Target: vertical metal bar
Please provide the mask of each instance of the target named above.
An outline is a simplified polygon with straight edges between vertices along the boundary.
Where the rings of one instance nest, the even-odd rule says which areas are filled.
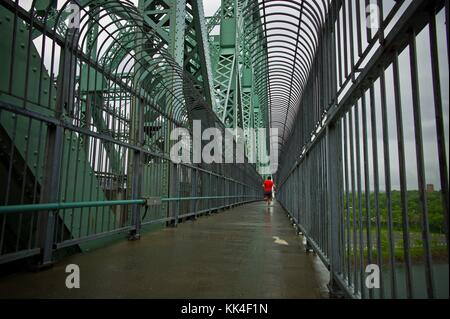
[[[360,276],[360,288],[361,296],[364,300],[365,296],[365,292],[364,279],[365,274],[364,265],[363,234],[363,222],[362,209],[361,172],[361,153],[360,130],[360,124],[359,107],[358,102],[355,108],[355,134],[356,168],[356,184],[357,188],[358,210],[358,219],[359,245],[358,249],[359,249]]]
[[[341,35],[341,27],[340,23],[341,23],[340,11],[338,7],[334,6],[334,7],[336,11],[336,15],[337,19],[336,18],[337,30],[336,34],[337,42],[337,49],[338,61],[337,65],[338,73],[338,87],[342,86],[343,76],[344,78],[342,70],[343,65],[342,60],[342,56]]]
[[[385,71],[382,70],[380,78],[381,102],[382,123],[383,139],[384,160],[385,188],[386,204],[388,223],[388,234],[391,275],[391,298],[397,298],[397,284],[396,279],[395,256],[395,240],[393,232],[393,224],[392,201],[391,179],[389,135],[386,94]]]
[[[448,26],[450,25],[450,13],[449,15],[450,7],[450,0],[446,0],[445,3],[445,25]],[[448,27],[446,29],[447,47],[447,54],[448,64],[450,67],[450,31]]]
[[[64,147],[64,128],[50,124],[48,127],[44,168],[44,179],[42,191],[41,203],[48,203],[59,201],[61,178],[62,162]],[[73,99],[73,95],[72,91],[74,88],[70,80],[75,74],[75,67],[72,62],[73,56],[71,41],[75,39],[78,31],[70,30],[67,35],[60,62],[60,70],[58,86],[59,90],[55,113],[57,118],[61,118],[65,109],[72,109]],[[52,262],[52,256],[55,231],[55,227],[57,211],[48,211],[39,215],[38,226],[38,241],[42,250],[42,264],[45,265]]]
[[[1,222],[0,235],[0,254],[4,253],[3,252],[3,246],[5,237],[6,221],[7,216],[8,215],[4,214],[1,219],[2,223]],[[4,115],[5,112],[0,109],[0,121]],[[5,201],[5,205],[7,204]]]
[[[349,197],[349,190],[350,186],[349,181],[349,161],[348,156],[349,152],[348,147],[348,138],[347,117],[343,117],[344,147],[344,166],[345,176],[344,180],[345,186],[345,195],[346,227],[346,232],[345,232],[347,240],[346,244],[347,258],[347,271],[348,281],[350,285],[352,283],[351,260],[351,240],[350,233],[351,235],[350,226],[350,220]]]
[[[348,28],[347,22],[347,4],[350,4],[351,7],[351,3],[344,1],[342,1],[342,9],[343,19],[342,17],[343,27],[342,31],[343,35],[343,60],[344,58],[343,64],[344,70],[343,74],[344,78],[344,83],[349,73],[349,68],[348,47],[348,41],[347,26]]]
[[[169,194],[174,197],[177,197],[178,193],[178,182],[179,184],[178,168],[177,164],[170,162],[169,161],[170,169],[170,192]],[[169,217],[175,218],[174,219],[172,224],[175,228],[178,224],[178,215],[179,213],[177,209],[177,202],[173,202],[169,204],[170,209],[169,212]]]
[[[71,160],[67,160],[65,172],[66,179],[65,181],[65,185],[62,185],[61,188],[65,187],[64,188],[63,196],[64,200],[68,201],[69,200],[68,196],[68,192],[69,178],[68,178],[71,165],[72,161]],[[72,146],[72,140],[74,139],[73,135],[74,135],[73,131],[71,131],[68,137],[69,142],[68,147],[69,152],[71,152]],[[61,243],[64,239],[63,236],[65,223],[63,222],[61,223],[60,232],[60,236],[59,240]],[[63,221],[65,221],[65,217],[66,210],[64,210],[62,218]],[[70,228],[70,231],[72,231],[72,228]],[[72,215],[72,220],[73,218],[73,213]],[[76,185],[76,183],[73,184]]]
[[[11,114],[13,124],[10,149],[9,150],[9,158],[8,169],[5,196],[4,205],[8,205],[10,200],[11,186],[12,185],[11,180],[12,182],[13,165],[15,161],[14,158],[16,150],[15,146],[16,142],[17,134],[17,127],[18,115],[16,114]]]
[[[371,103],[370,107],[371,117],[372,139],[373,166],[374,190],[374,205],[376,217],[377,246],[377,260],[378,266],[380,270],[380,298],[383,299],[384,297],[383,274],[383,260],[382,256],[381,235],[381,219],[380,215],[379,194],[379,172],[378,163],[379,159],[378,150],[378,138],[377,127],[376,110],[375,93],[374,84],[372,84],[370,88],[370,97]]]
[[[405,264],[406,288],[407,298],[413,299],[412,278],[412,272],[410,248],[409,225],[407,190],[406,163],[403,126],[403,118],[401,94],[400,76],[398,54],[396,51],[393,64],[394,87],[395,99],[395,107],[397,127],[397,139],[399,159],[399,170],[401,193],[402,221],[403,241],[403,245]]]
[[[329,220],[328,227],[329,231],[330,265],[330,284],[329,286],[332,291],[338,290],[335,277],[340,275],[342,273],[341,262],[342,259],[340,243],[341,232],[340,225],[342,213],[342,207],[340,204],[340,195],[342,192],[342,163],[341,144],[342,146],[341,136],[342,130],[340,126],[340,120],[336,123],[331,125],[327,128],[326,145],[326,173],[328,210]]]
[[[26,134],[25,136],[26,142],[24,158],[22,182],[20,197],[20,204],[23,204],[25,199],[25,190],[27,181],[27,177],[29,157],[29,145],[31,126],[32,122],[31,118],[28,118],[27,122],[28,122]],[[18,251],[20,250],[20,241],[22,234],[23,214],[19,214],[19,215],[16,238],[16,245],[15,250]]]
[[[378,3],[379,13],[379,25],[380,27],[378,31],[379,41],[380,45],[383,45],[385,39],[384,34],[384,27],[385,29],[384,22],[384,13],[383,0],[378,0],[377,3]]]
[[[362,54],[362,35],[361,16],[361,0],[356,0],[356,20],[357,36],[357,40],[358,56],[360,57]]]
[[[439,162],[442,203],[445,227],[445,231],[447,246],[447,250],[449,246],[449,192],[448,169],[448,165],[446,157],[445,130],[444,118],[442,101],[441,80],[439,66],[439,60],[436,25],[436,16],[434,12],[430,12],[430,23],[429,27],[430,37],[431,63],[432,69],[433,85],[435,112],[436,129],[437,137],[437,143]],[[447,6],[448,7],[448,1],[446,2]]]
[[[58,201],[59,187],[61,168],[63,144],[63,129],[58,126],[49,125],[48,129],[46,147],[46,152],[45,156],[46,160],[44,164],[44,181],[42,191],[41,203],[50,203]],[[42,265],[46,265],[52,263],[52,258],[54,235],[54,230],[57,211],[48,211],[40,214],[38,220],[38,241],[42,250]]]
[[[16,44],[17,34],[18,18],[19,0],[15,0],[15,7],[13,23],[13,27],[11,49],[11,58],[9,74],[8,89],[9,94],[12,95],[13,91],[14,75],[15,59],[17,55],[16,54]]]
[[[420,198],[420,205],[422,213],[422,236],[425,253],[425,270],[428,298],[435,298],[435,289],[433,279],[432,259],[431,254],[428,211],[426,188],[425,166],[424,159],[422,124],[420,98],[420,91],[417,61],[416,40],[416,36],[415,32],[411,32],[409,41],[411,77],[412,85],[414,124],[416,150],[417,164],[418,182]]]
[[[131,106],[131,115],[130,134],[135,145],[136,145],[140,148],[132,153],[132,159],[133,163],[132,170],[132,180],[131,199],[137,199],[142,198],[144,162],[144,155],[141,148],[144,146],[145,140],[144,125],[145,127],[145,114],[144,110],[146,107],[146,101],[141,97],[133,97],[134,102]],[[131,232],[131,239],[140,239],[141,217],[141,206],[134,204],[131,208],[132,218],[131,222],[135,230]],[[142,51],[143,39],[137,39],[136,44]],[[136,57],[137,60],[142,59],[143,52],[139,52]]]
[[[372,39],[372,30],[370,26],[366,24],[367,38],[367,42],[370,43]],[[371,4],[371,0],[365,0],[366,10],[368,9],[370,4]],[[366,15],[366,22],[368,18]],[[365,13],[368,14],[368,12]]]
[[[355,293],[357,292],[358,280],[358,266],[357,247],[358,243],[357,230],[357,217],[356,219],[355,196],[356,189],[355,180],[355,149],[353,114],[352,115],[353,110],[350,110],[348,114],[349,126],[350,152],[350,174],[351,192],[351,196],[352,210],[351,208],[352,228],[353,241],[352,244],[353,264],[354,285]]]
[[[37,148],[35,152],[37,156],[36,155],[36,160],[35,181],[33,187],[33,198],[32,203],[34,204],[38,202],[37,190],[38,188],[41,171],[40,155],[41,147],[42,140],[44,140],[43,131],[44,125],[41,120],[39,123],[38,143]],[[36,224],[37,227],[38,213],[36,212],[32,213],[30,226],[29,231],[31,235]],[[37,235],[38,237],[38,233],[36,230],[35,235],[33,248],[37,247],[38,243]],[[30,236],[28,247],[31,248],[32,246],[32,239],[30,234]],[[40,189],[42,192],[42,187]],[[0,247],[1,249],[1,244]]]
[[[364,192],[366,215],[366,232],[367,260],[368,264],[372,264],[372,246],[373,248],[372,239],[372,233],[371,226],[372,222],[371,211],[371,201],[370,178],[369,165],[370,161],[368,151],[369,147],[368,136],[368,125],[367,121],[368,117],[367,109],[366,96],[366,92],[363,91],[362,94],[361,104],[362,110],[362,128],[363,144],[364,178],[365,184],[364,188]],[[372,299],[374,298],[374,293],[373,289],[369,289],[369,298]]]
[[[354,49],[354,41],[353,20],[353,5],[354,1],[350,2],[349,3],[348,9],[349,17],[349,29],[350,59],[350,65],[349,63],[350,71],[350,76],[352,81],[354,81],[355,80],[354,67],[355,62],[354,59],[355,54]]]

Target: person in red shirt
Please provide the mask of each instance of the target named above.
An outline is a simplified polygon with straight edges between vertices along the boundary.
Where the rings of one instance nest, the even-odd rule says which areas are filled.
[[[273,190],[275,187],[274,182],[273,182],[271,177],[268,177],[267,180],[265,180],[263,184],[264,192],[264,197],[266,201],[268,204],[269,205],[271,204],[273,197]]]

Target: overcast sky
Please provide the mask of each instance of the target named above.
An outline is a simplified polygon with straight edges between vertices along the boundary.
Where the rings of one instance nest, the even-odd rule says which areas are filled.
[[[205,16],[208,17],[213,15],[217,10],[220,6],[221,2],[221,0],[204,0],[203,2],[204,6]]]

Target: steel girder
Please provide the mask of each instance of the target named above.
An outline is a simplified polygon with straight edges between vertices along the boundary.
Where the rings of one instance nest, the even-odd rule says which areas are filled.
[[[183,67],[183,70],[192,76],[196,82],[196,86],[201,92],[208,104],[213,106],[215,102],[213,94],[212,83],[213,83],[209,49],[207,38],[206,24],[203,11],[203,4],[201,0],[145,0],[140,3],[141,10],[144,15],[145,22],[159,35],[178,64]]]
[[[206,105],[213,109],[227,128],[243,128],[247,144],[247,154],[251,154],[250,146],[254,144],[258,153],[260,143],[257,136],[249,135],[247,128],[268,128],[269,119],[267,55],[262,23],[259,13],[248,16],[244,15],[246,8],[251,5],[251,1],[226,0],[211,20],[204,18],[202,0],[141,0],[138,7],[144,18],[145,25],[154,32],[158,39],[152,50],[148,50],[141,56],[147,65],[143,75],[146,79],[148,93],[157,92],[158,97],[155,101],[160,107],[167,106],[177,112],[170,101],[172,97],[159,93],[166,91],[162,86],[171,87],[170,78],[166,77],[163,82],[161,75],[155,75],[154,68],[158,68],[158,64],[152,63],[153,55],[159,49],[165,49],[183,69],[183,71],[194,79],[194,84],[206,101]],[[109,66],[112,71],[117,70],[125,57],[135,44],[126,15],[121,9],[114,6],[107,9],[113,25],[117,27],[116,38],[120,41],[113,41],[99,60],[99,64]],[[115,87],[107,88],[97,86],[97,93],[93,92],[92,84],[102,81],[101,76],[90,80],[91,88],[86,88],[86,80],[82,85],[85,95],[82,116],[84,122],[92,121],[95,126],[105,128],[98,116],[94,118],[86,104],[95,100],[101,104],[113,98],[108,92],[115,91]],[[63,20],[68,15],[66,11],[58,12],[50,1],[40,0],[40,6],[36,10],[49,26],[54,26],[59,34],[64,34],[66,26]],[[162,135],[170,129],[165,122],[161,125],[150,122],[147,123],[153,133],[150,144],[154,146],[155,152],[161,147],[156,145]],[[89,30],[85,52],[95,55],[97,50],[98,33],[94,24]],[[217,24],[221,24],[221,36],[207,38]],[[147,109],[146,114],[155,120],[159,117],[157,113]],[[182,92],[174,90],[178,100],[183,100]],[[83,72],[87,80],[87,73],[94,74],[84,67]],[[89,2],[101,5],[105,1]],[[89,1],[81,1],[80,5],[86,5]],[[260,53],[252,55],[255,51]]]
[[[234,129],[243,129],[245,135],[236,137],[245,139],[247,155],[252,156],[258,153],[261,145],[267,145],[267,141],[260,141],[257,135],[250,134],[250,129],[265,129],[269,128],[268,105],[268,83],[266,42],[262,33],[263,29],[261,17],[258,11],[252,15],[246,15],[246,8],[253,3],[248,0],[223,0],[220,8],[208,21],[207,27],[210,34],[210,42],[211,52],[214,69],[214,86],[217,102],[215,111],[226,127]],[[212,31],[220,25],[220,35],[212,35]],[[254,51],[260,52],[256,55],[252,55]],[[257,79],[265,79],[261,82]]]

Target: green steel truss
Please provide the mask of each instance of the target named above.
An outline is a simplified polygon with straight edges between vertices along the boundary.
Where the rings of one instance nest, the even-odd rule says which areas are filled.
[[[247,155],[252,154],[249,146],[254,145],[257,153],[260,142],[257,136],[250,135],[248,129],[268,128],[269,113],[267,80],[259,81],[257,86],[255,78],[263,79],[267,77],[267,59],[265,50],[260,49],[266,47],[260,15],[253,14],[249,17],[244,15],[244,8],[254,4],[253,0],[224,0],[220,8],[213,17],[204,18],[202,0],[140,0],[138,7],[144,18],[146,27],[156,33],[159,38],[155,50],[166,49],[185,72],[193,77],[195,87],[199,90],[209,106],[217,115],[227,128],[244,128],[244,136],[247,143]],[[121,92],[114,86],[106,88],[101,75],[83,65],[81,78],[88,79],[81,83],[85,97],[81,119],[84,123],[92,120],[93,124],[103,132],[107,131],[106,125],[100,116],[94,112],[86,115],[86,104],[95,101],[100,105],[111,104],[116,100],[127,98],[116,94]],[[108,66],[112,73],[117,70],[124,58],[134,45],[132,27],[120,8],[112,7],[108,9],[111,22],[116,25],[119,31],[115,37],[121,41],[113,41],[100,59],[98,64]],[[56,10],[56,1],[38,0],[35,5],[38,15],[42,20],[44,11],[46,24],[50,27],[54,27],[59,35],[64,36],[67,31],[66,18],[69,12]],[[94,18],[90,26],[85,51],[95,61],[99,44],[98,27]],[[159,115],[154,112],[148,115],[149,120],[147,125],[153,133],[152,142],[154,150],[161,150],[161,145],[156,145],[161,137],[160,131],[169,129],[165,123],[161,125],[153,123]],[[146,83],[151,83],[150,91],[161,92],[161,76],[157,76],[148,69]],[[105,0],[93,1],[83,0],[78,2],[81,6],[97,4],[101,5]],[[156,102],[162,107],[166,105],[168,97],[162,94]],[[113,164],[121,161],[113,150],[108,150]],[[152,52],[145,52],[141,58],[148,61],[152,60]],[[116,132],[109,132],[116,138],[127,138],[127,136]],[[220,35],[210,35],[216,26],[220,27]],[[129,74],[117,74],[122,77],[129,77]],[[260,52],[256,57],[250,52]],[[86,87],[86,82],[90,82],[90,88]],[[35,31],[34,38],[40,34]],[[94,72],[96,79],[92,79]]]
[[[209,17],[207,26],[210,33],[211,58],[214,68],[214,90],[216,97],[215,111],[227,128],[240,128],[244,130],[245,136],[238,136],[238,138],[245,137],[248,146],[246,151],[250,154],[250,146],[254,144],[256,153],[261,142],[258,137],[249,134],[249,129],[265,129],[269,128],[268,119],[268,101],[267,96],[268,92],[267,81],[257,83],[254,79],[258,78],[262,79],[267,77],[267,53],[264,49],[266,45],[262,30],[263,30],[261,18],[257,13],[249,16],[245,14],[245,8],[255,1],[249,0],[223,0],[220,8],[213,17]],[[221,28],[219,35],[212,35],[213,30],[217,27]],[[260,52],[259,56],[252,54],[252,52]]]
[[[4,218],[0,221],[0,257],[8,254],[7,260],[36,252],[33,247],[41,247],[45,252],[42,260],[48,261],[55,243],[68,246],[79,241],[82,249],[88,247],[87,238],[125,229],[138,232],[140,215],[150,223],[167,220],[176,223],[178,214],[185,212],[205,211],[248,200],[247,195],[256,194],[261,180],[253,164],[245,163],[233,168],[219,164],[192,166],[173,165],[168,156],[173,143],[169,138],[173,127],[191,128],[192,120],[201,120],[206,127],[224,127],[214,112],[221,101],[216,95],[217,80],[213,62],[217,55],[210,53],[210,38],[201,0],[141,0],[136,8],[130,1],[106,0],[56,1],[38,0],[23,8],[16,1],[2,0],[0,8],[0,57],[5,63],[2,67],[0,78],[0,139],[6,147],[0,152],[0,173],[7,186],[0,194],[3,205],[67,202],[116,201],[131,200],[135,203],[143,197],[182,198],[196,195],[209,200],[159,204],[150,215],[144,215],[137,204],[129,206],[106,205],[101,208],[74,208],[69,212],[58,210],[57,214],[48,213],[43,220],[34,217]],[[80,7],[80,28],[69,27],[67,5],[75,3]],[[25,249],[22,219],[32,226],[29,249]],[[52,232],[50,226],[56,228],[54,241],[48,239]],[[250,123],[251,113],[246,109],[246,123]],[[4,238],[17,240],[17,244],[3,242]],[[247,95],[244,103],[251,104]],[[219,193],[230,196],[218,198]],[[244,76],[238,72],[233,77]]]

